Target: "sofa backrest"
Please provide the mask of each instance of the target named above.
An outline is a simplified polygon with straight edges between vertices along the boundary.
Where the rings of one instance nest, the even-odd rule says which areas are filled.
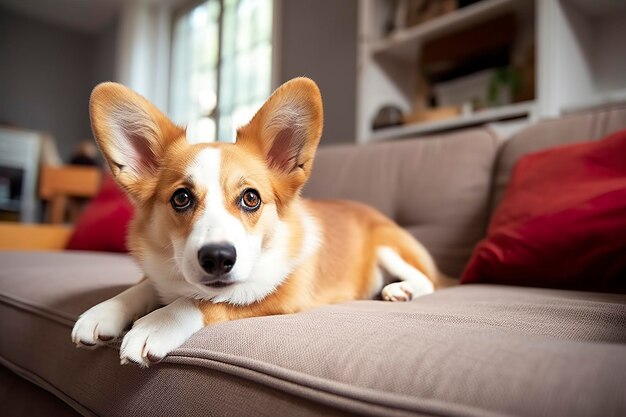
[[[348,145],[323,147],[319,149],[311,178],[304,191],[306,198],[336,198],[357,200],[375,207],[409,231],[431,251],[440,269],[448,275],[459,277],[477,242],[483,238],[492,212],[504,195],[513,165],[525,154],[559,145],[599,139],[617,130],[626,128],[626,103],[568,115],[556,119],[543,121],[523,130],[504,142],[486,129],[469,129],[435,136],[361,146]]]
[[[498,140],[485,129],[470,129],[431,137],[360,146],[349,145],[323,147],[319,149],[311,178],[304,191],[306,197],[332,199],[336,198],[357,200],[375,207],[409,231],[431,251],[440,269],[449,276],[459,276],[475,245],[483,237],[486,226],[492,174],[498,148]]]
[[[600,139],[618,130],[626,128],[626,103],[622,103],[577,113],[566,115],[556,119],[544,120],[523,130],[503,143],[498,154],[494,175],[491,208],[492,212],[502,199],[509,181],[511,172],[516,162],[526,154],[561,145]]]

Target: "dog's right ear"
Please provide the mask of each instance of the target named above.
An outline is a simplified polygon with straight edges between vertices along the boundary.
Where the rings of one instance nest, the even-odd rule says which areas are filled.
[[[172,142],[184,138],[185,131],[173,123],[146,99],[130,89],[117,83],[108,82],[97,85],[90,96],[90,114],[92,127],[95,138],[116,181],[137,202],[145,201],[155,189],[159,165],[165,150]]]
[[[248,124],[238,129],[236,145],[248,149],[263,158],[274,175],[274,182],[280,190],[279,200],[283,202],[290,201],[294,195],[298,194],[310,175],[316,150],[321,139],[323,123],[323,115],[322,100],[319,88],[311,79],[301,77],[290,80],[278,88],[263,105]]]

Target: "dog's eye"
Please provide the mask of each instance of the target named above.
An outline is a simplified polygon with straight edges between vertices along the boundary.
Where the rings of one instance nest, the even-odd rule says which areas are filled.
[[[190,207],[192,203],[192,198],[191,193],[188,189],[184,188],[178,188],[173,194],[170,201],[172,206],[176,210],[184,210]]]
[[[240,200],[240,204],[243,209],[250,211],[254,211],[258,209],[261,203],[261,199],[259,194],[256,190],[252,189],[246,189],[242,194]]]

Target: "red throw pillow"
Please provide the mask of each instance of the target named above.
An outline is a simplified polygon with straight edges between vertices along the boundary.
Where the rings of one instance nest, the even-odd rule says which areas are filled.
[[[128,225],[133,214],[133,208],[126,196],[110,176],[106,175],[99,193],[87,206],[75,224],[75,228],[66,249],[79,250],[122,252],[128,252],[126,244],[126,236]]]
[[[490,225],[486,239],[479,243],[461,278],[462,283],[490,283],[616,292],[626,292],[626,130],[622,130],[600,141],[559,147],[525,156],[516,165],[507,192]]]

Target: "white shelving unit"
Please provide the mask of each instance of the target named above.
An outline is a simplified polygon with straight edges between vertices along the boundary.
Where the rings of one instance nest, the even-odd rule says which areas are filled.
[[[626,40],[626,2],[611,0],[537,0],[539,46],[538,51],[538,112],[541,117],[555,116],[570,111],[617,101],[623,101],[626,96],[626,55],[624,51]]]
[[[391,127],[374,131],[370,137],[370,141],[377,141],[392,138],[398,138],[410,136],[414,136],[458,128],[478,125],[494,121],[528,116],[533,110],[535,106],[534,102],[521,102],[495,108],[491,108],[449,119],[437,121]]]
[[[374,41],[370,47],[372,55],[383,55],[388,54],[407,61],[414,60],[416,46],[426,41],[452,33],[481,23],[486,20],[506,12],[512,11],[520,5],[519,0],[493,0],[476,3],[470,7],[463,8],[416,26],[395,33],[387,39]]]
[[[359,46],[357,72],[357,135],[360,142],[367,142],[417,136],[445,130],[515,118],[537,119],[556,116],[574,110],[610,102],[626,100],[626,56],[623,52],[623,45],[626,41],[626,1],[606,0],[483,0],[413,27],[396,31],[388,36],[384,36],[384,25],[391,15],[390,0],[361,0],[359,14]],[[536,83],[534,100],[491,108],[445,120],[405,125],[373,130],[371,124],[378,110],[385,105],[393,105],[405,112],[410,112],[416,95],[417,85],[416,75],[420,62],[421,47],[426,42],[479,25],[495,17],[512,12],[517,16],[518,32],[531,33],[536,45],[535,69]]]

